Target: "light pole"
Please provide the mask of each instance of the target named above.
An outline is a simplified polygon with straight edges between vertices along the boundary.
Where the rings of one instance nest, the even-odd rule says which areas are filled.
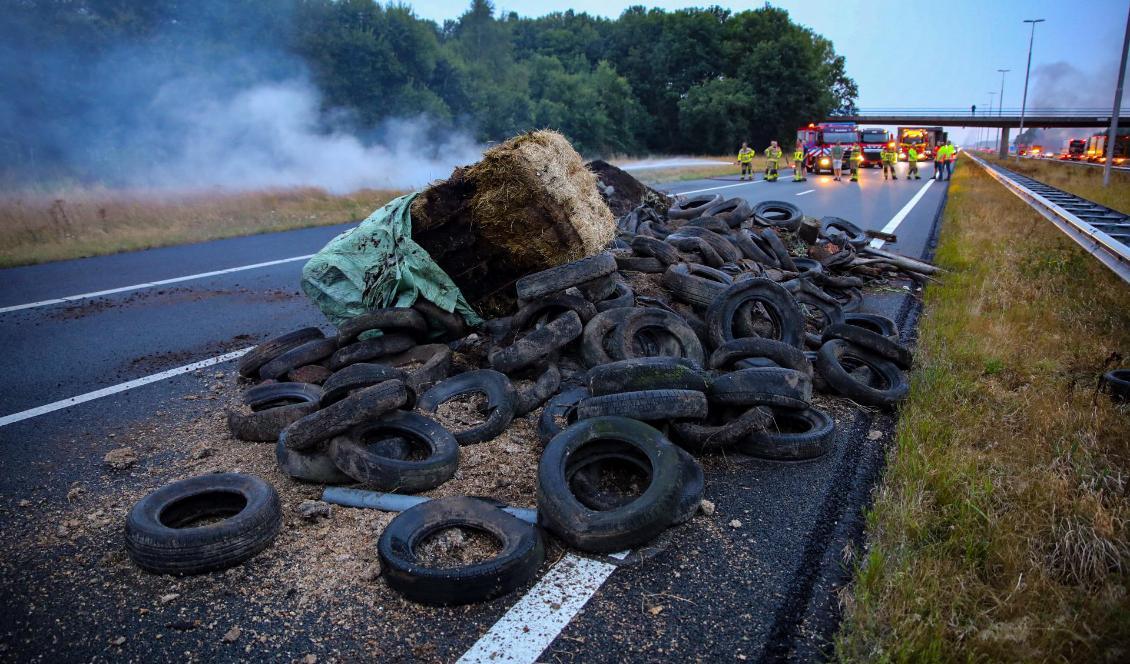
[[[1026,98],[1028,87],[1034,37],[1034,29],[1039,22],[1044,22],[1046,19],[1027,19],[1022,22],[1031,24],[1030,40],[1024,89],[1022,100],[1022,104],[1018,137],[1023,134],[1026,102]],[[1019,142],[1016,158],[1017,164],[1019,161]]]
[[[994,98],[997,93],[994,91],[989,91],[988,94],[990,95],[989,110],[989,116],[991,116]],[[985,136],[986,140],[991,140],[991,128],[986,127],[985,132]]]
[[[998,117],[1000,117],[1003,107],[1003,93],[1005,78],[1005,74],[1008,73],[1011,69],[998,69],[997,71],[1002,74],[1001,81],[1001,86],[999,95],[998,110]],[[1004,151],[1005,156],[1007,156],[1007,146],[1003,146],[1003,127],[1000,127],[998,135],[998,147]]]
[[[1117,133],[1123,87],[1123,83],[1126,73],[1128,51],[1130,51],[1130,12],[1128,12],[1127,25],[1122,52],[1121,62],[1115,90],[1114,102],[1110,126],[1106,143],[1106,157],[1104,167],[1103,187],[1109,186],[1114,146],[1117,141]]]

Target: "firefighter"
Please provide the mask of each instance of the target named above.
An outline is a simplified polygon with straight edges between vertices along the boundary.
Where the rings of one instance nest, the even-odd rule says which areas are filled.
[[[918,170],[918,153],[912,144],[908,148],[907,152],[908,170],[907,179],[921,179]]]
[[[765,180],[769,182],[775,182],[778,178],[778,169],[782,155],[782,151],[778,145],[777,141],[773,140],[771,144],[765,151],[765,155],[767,160],[766,167],[766,173]]]
[[[850,182],[859,182],[859,173],[860,163],[863,157],[861,145],[854,145],[849,158],[850,177]]]
[[[881,160],[884,180],[887,180],[889,173],[890,179],[898,180],[895,168],[897,161],[897,152],[894,147],[889,144],[882,149],[881,156]]]
[[[756,153],[750,148],[749,149],[747,142],[743,142],[741,148],[738,153],[738,162],[741,167],[741,173],[740,180],[745,180],[748,174],[750,180],[753,180],[752,167],[752,162]]]
[[[937,147],[935,151],[934,168],[932,179],[940,181],[945,179],[946,163],[948,154],[945,145],[943,144]]]
[[[946,179],[952,179],[953,170],[956,158],[956,149],[952,142],[953,141],[947,141],[946,146],[947,155],[946,168]]]
[[[804,162],[805,154],[803,143],[799,138],[796,142],[793,158],[794,182],[802,182],[807,180],[805,173],[805,166]]]

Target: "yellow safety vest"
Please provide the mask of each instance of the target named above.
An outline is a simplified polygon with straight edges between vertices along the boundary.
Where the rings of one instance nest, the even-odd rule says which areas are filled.
[[[793,161],[799,161],[803,160],[804,156],[804,151],[799,149],[794,152]]]
[[[774,148],[770,147],[765,149],[765,155],[768,159],[775,160],[779,160],[782,155],[782,151],[778,148]]]
[[[908,157],[908,161],[917,161],[918,154],[916,150],[912,147],[908,149],[907,155]]]
[[[748,163],[752,161],[755,153],[752,149],[748,148],[743,149],[739,150],[738,157],[738,161],[741,163]]]

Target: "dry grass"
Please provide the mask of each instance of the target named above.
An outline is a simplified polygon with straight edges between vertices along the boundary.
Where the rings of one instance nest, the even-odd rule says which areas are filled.
[[[1103,173],[1102,168],[1050,160],[1021,159],[1018,164],[1014,159],[1003,161],[992,155],[989,160],[1050,185],[1122,212],[1130,214],[1130,172],[1112,170],[1110,187],[1102,187]]]
[[[731,177],[735,179],[740,175],[740,167],[736,162],[736,155],[715,156],[691,156],[686,159],[696,159],[729,162],[725,164],[711,165],[695,165],[642,169],[628,171],[632,176],[649,185],[664,184],[678,181],[724,177]],[[765,172],[765,158],[759,154],[754,160],[754,172],[759,175]],[[630,164],[632,160],[616,160],[614,164],[620,167]],[[782,160],[781,166],[786,167],[791,165],[787,155]]]
[[[298,228],[342,223],[364,218],[376,208],[403,192],[363,190],[346,195],[334,195],[313,187],[243,192],[163,192],[92,189],[73,189],[48,192],[0,193],[0,267],[45,262]]]
[[[837,656],[846,661],[950,662],[1011,661],[1126,661],[1130,654],[1130,406],[1116,406],[1096,389],[1097,375],[1115,365],[1127,365],[1130,352],[1130,288],[972,163],[968,163],[954,174],[937,260],[953,272],[927,291],[911,394],[901,413],[896,444],[868,520],[869,549],[860,559],[853,588],[844,597],[845,620],[837,642]]]

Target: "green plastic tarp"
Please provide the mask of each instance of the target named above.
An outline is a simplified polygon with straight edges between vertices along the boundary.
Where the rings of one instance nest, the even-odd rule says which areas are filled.
[[[373,309],[411,306],[420,296],[447,311],[459,312],[470,326],[483,322],[450,278],[411,237],[410,206],[417,193],[397,198],[375,211],[359,225],[338,235],[308,261],[302,270],[301,288],[335,326]]]

